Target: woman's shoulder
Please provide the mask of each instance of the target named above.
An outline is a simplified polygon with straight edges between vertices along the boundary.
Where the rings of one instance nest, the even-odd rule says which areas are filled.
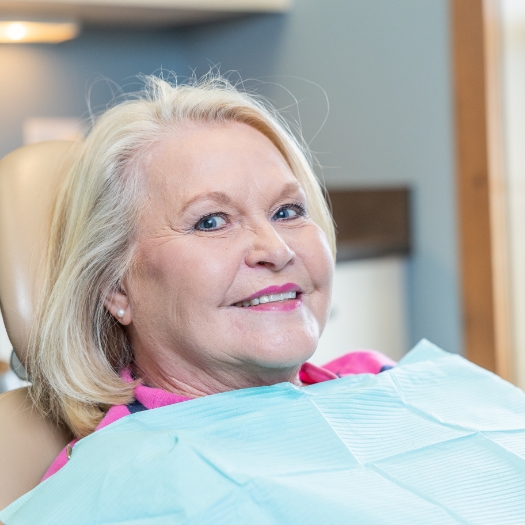
[[[16,499],[36,486],[56,456],[71,438],[68,432],[59,428],[50,420],[38,412],[33,405],[26,388],[22,388],[0,395],[0,511]]]

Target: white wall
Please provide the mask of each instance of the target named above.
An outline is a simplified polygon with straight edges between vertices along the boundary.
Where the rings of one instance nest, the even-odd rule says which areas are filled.
[[[407,263],[404,258],[396,257],[385,258],[344,262],[337,265],[334,277],[332,312],[316,353],[310,361],[321,365],[349,351],[359,349],[377,349],[397,361],[408,351],[408,320],[406,283],[407,273]]]

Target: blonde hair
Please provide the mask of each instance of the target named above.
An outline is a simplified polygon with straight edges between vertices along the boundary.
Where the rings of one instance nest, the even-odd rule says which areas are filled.
[[[29,350],[29,366],[33,382],[32,394],[37,406],[57,421],[67,425],[78,438],[92,432],[110,406],[132,402],[134,384],[123,382],[118,373],[132,362],[132,350],[125,332],[104,307],[104,298],[117,289],[132,263],[136,228],[144,203],[143,181],[141,160],[145,152],[176,128],[189,123],[220,124],[230,122],[243,122],[263,133],[281,152],[306,193],[310,216],[324,231],[335,255],[335,234],[332,220],[320,186],[313,172],[307,148],[297,140],[281,117],[262,99],[239,91],[226,80],[214,75],[176,86],[158,77],[145,77],[146,88],[135,96],[111,108],[99,117],[83,145],[78,159],[69,173],[57,201],[52,223],[44,289]]]

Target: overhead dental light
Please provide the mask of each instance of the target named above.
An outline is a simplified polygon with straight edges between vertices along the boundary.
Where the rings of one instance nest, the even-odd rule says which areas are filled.
[[[69,40],[75,38],[79,33],[80,27],[76,21],[66,20],[55,21],[47,20],[4,20],[0,19],[0,43],[57,43]]]

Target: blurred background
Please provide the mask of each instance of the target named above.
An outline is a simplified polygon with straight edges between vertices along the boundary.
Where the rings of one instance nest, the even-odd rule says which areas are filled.
[[[213,68],[267,98],[293,123],[299,125],[317,160],[316,173],[327,186],[339,231],[339,250],[331,318],[314,360],[319,364],[354,348],[375,348],[397,360],[424,336],[449,352],[456,352],[523,386],[525,377],[525,314],[525,251],[520,238],[521,215],[525,213],[524,154],[520,145],[525,135],[525,3],[521,0],[129,0],[0,0],[0,157],[29,142],[81,136],[91,112],[100,112],[119,94],[141,88],[136,75],[174,72],[181,81],[192,75],[200,76]],[[0,389],[12,388],[21,383],[4,365],[0,365]],[[9,362],[12,346],[0,323],[0,361]],[[53,22],[55,26],[38,26],[40,22]]]

